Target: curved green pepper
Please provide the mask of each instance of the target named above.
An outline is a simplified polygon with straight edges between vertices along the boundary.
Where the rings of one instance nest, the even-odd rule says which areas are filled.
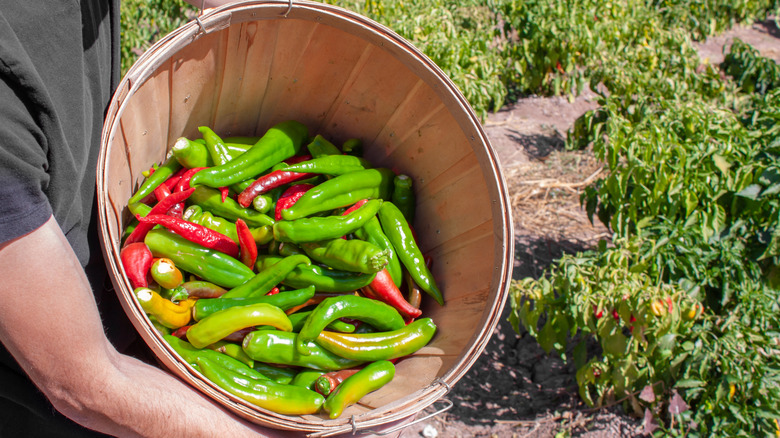
[[[244,350],[254,361],[284,365],[298,366],[312,369],[329,371],[353,367],[359,365],[364,362],[345,359],[324,349],[314,342],[310,342],[307,346],[311,354],[305,355],[299,354],[295,347],[296,333],[273,330],[255,330],[244,336],[243,345]]]
[[[367,221],[355,234],[359,239],[367,241],[388,252],[388,263],[385,268],[389,273],[396,287],[400,287],[403,279],[403,271],[400,260],[396,251],[392,244],[382,229],[378,218],[374,216]]]
[[[284,258],[276,263],[261,270],[251,279],[225,293],[221,298],[247,298],[266,294],[275,286],[281,282],[293,269],[302,264],[307,265],[311,263],[308,257],[304,255],[293,255]]]
[[[224,164],[233,159],[233,157],[223,140],[210,128],[206,126],[201,126],[197,128],[203,137],[207,151],[214,164],[218,166]]]
[[[309,190],[293,205],[282,211],[282,217],[286,220],[292,220],[351,205],[362,199],[377,199],[390,200],[395,173],[391,170],[386,168],[371,168],[352,172],[337,176],[318,185]]]
[[[372,199],[347,215],[334,215],[322,217],[306,217],[290,221],[279,221],[274,224],[273,229],[274,239],[281,242],[291,242],[295,243],[319,241],[338,238],[351,233],[360,228],[371,219],[375,217],[382,203],[381,199]]]
[[[397,330],[358,334],[352,333],[342,333],[322,331],[316,339],[316,343],[331,352],[345,358],[364,361],[388,360],[405,356],[413,353],[429,343],[437,329],[431,318],[421,318]]]
[[[127,203],[132,204],[141,201],[147,196],[153,193],[155,189],[177,171],[181,169],[181,165],[172,154],[164,163],[157,168],[153,174],[146,178],[135,193],[130,198]]]
[[[191,181],[191,186],[204,185],[215,188],[224,187],[255,177],[279,162],[298,154],[304,141],[308,138],[308,128],[300,122],[291,120],[276,124],[267,131],[256,144],[238,157],[223,164],[206,169],[194,175]]]
[[[388,383],[394,378],[395,372],[395,367],[392,362],[386,361],[377,361],[367,365],[356,373],[348,377],[336,387],[334,391],[329,394],[322,407],[329,413],[329,418],[334,419],[339,417],[345,408],[356,403],[363,397],[369,393],[379,389]]]
[[[207,281],[223,287],[232,288],[244,283],[254,277],[254,272],[240,261],[223,253],[211,250],[190,241],[166,229],[153,229],[147,233],[144,242],[149,248],[155,257],[165,257],[171,259],[179,269],[196,275]]]
[[[299,311],[293,313],[288,316],[293,325],[292,332],[299,332],[305,323],[312,311]],[[338,319],[337,319],[327,324],[326,329],[336,332],[350,333],[355,331],[356,327],[354,324],[348,323]]]
[[[266,303],[258,303],[250,305],[232,307],[212,314],[202,319],[190,327],[186,332],[187,340],[196,348],[203,348],[213,343],[223,339],[230,334],[242,329],[262,325],[269,325],[284,331],[292,331],[292,324],[284,311],[277,307]]]
[[[220,364],[223,368],[227,368],[241,375],[255,379],[269,379],[265,376],[239,360],[222,353],[209,349],[197,349],[187,342],[173,335],[164,335],[163,338],[173,349],[178,354],[188,363],[198,370],[197,359],[203,357]]]
[[[373,167],[368,160],[362,158],[349,155],[325,155],[316,158],[287,166],[284,170],[294,172],[322,174],[332,176],[337,176],[352,172],[371,168]]]
[[[266,295],[250,298],[202,298],[197,300],[192,309],[192,316],[195,321],[199,321],[215,313],[232,307],[263,303],[269,304],[279,308],[285,311],[289,309],[302,304],[315,296],[315,287],[310,285],[304,288],[282,292],[272,295]]]
[[[346,239],[336,238],[327,240],[314,242],[302,242],[298,244],[312,260],[340,270],[371,274],[382,270],[388,264],[390,255],[388,251],[384,250],[369,242],[357,239]]]
[[[280,384],[270,380],[256,380],[248,379],[228,369],[223,368],[207,359],[198,357],[197,363],[202,374],[211,381],[231,394],[257,406],[283,415],[297,415],[314,414],[321,408],[324,398],[319,394],[306,388],[290,385]]]
[[[395,249],[400,260],[419,287],[425,292],[436,300],[438,304],[443,305],[443,297],[430,270],[427,266],[423,255],[417,243],[410,227],[402,212],[391,202],[386,202],[379,208],[378,217],[383,230]]]
[[[318,292],[349,292],[357,290],[368,285],[375,277],[376,273],[367,274],[340,270],[331,269],[312,264],[307,266],[303,265],[299,265],[294,269],[287,276],[282,282],[283,285],[294,288],[302,288],[312,284]],[[269,264],[274,263],[283,257],[269,255],[258,256],[258,261],[256,265],[261,270]]]
[[[303,355],[309,354],[308,343],[316,339],[329,323],[339,318],[351,318],[366,322],[378,330],[397,330],[405,326],[404,319],[395,308],[380,301],[360,296],[350,295],[340,295],[326,298],[316,306],[296,337],[296,350]]]
[[[244,220],[247,224],[255,227],[270,226],[274,225],[275,219],[252,208],[245,208],[240,206],[235,199],[228,197],[223,202],[221,192],[213,188],[198,185],[188,199],[188,203],[200,206],[204,210],[209,211],[217,215],[233,221],[240,218]],[[199,171],[196,176],[200,174]]]

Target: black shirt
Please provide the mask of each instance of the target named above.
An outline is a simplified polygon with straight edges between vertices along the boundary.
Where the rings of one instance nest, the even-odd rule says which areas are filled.
[[[96,233],[95,208],[95,183],[97,158],[104,115],[119,77],[119,0],[25,0],[0,2],[0,149],[0,243],[36,230],[53,214],[88,274],[105,322],[127,324],[112,292],[105,290],[105,266]],[[91,432],[81,428],[55,412],[3,347],[0,351],[0,437],[57,436],[93,436]],[[107,326],[107,332],[115,343],[128,343],[129,339],[123,329],[112,329]]]

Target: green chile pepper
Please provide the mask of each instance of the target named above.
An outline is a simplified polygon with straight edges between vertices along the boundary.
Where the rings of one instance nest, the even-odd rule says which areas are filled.
[[[221,298],[245,298],[264,295],[283,280],[293,269],[302,264],[307,265],[311,263],[308,257],[304,255],[292,255],[284,258],[276,263],[261,270],[251,279],[225,293]]]
[[[300,371],[299,371],[290,383],[291,385],[304,387],[311,390],[314,390],[314,386],[316,381],[324,374],[324,371],[318,370],[313,370],[305,369]]]
[[[412,178],[404,174],[399,174],[394,179],[394,187],[391,200],[401,212],[410,224],[414,223],[414,219],[416,204],[415,206],[416,200],[412,185],[413,183]]]
[[[290,367],[281,367],[273,366],[269,364],[261,362],[255,362],[254,369],[275,382],[282,384],[289,384],[294,378],[297,373],[297,369]]]
[[[315,295],[315,287],[310,285],[304,288],[282,292],[272,295],[266,295],[250,298],[227,298],[223,297],[215,298],[202,298],[197,300],[194,305],[192,310],[193,320],[199,321],[215,313],[232,307],[263,303],[272,305],[286,311],[287,310],[305,303]]]
[[[355,295],[342,295],[326,298],[316,306],[296,337],[296,348],[299,353],[305,355],[310,353],[307,344],[316,339],[329,323],[339,318],[351,318],[364,321],[379,330],[397,330],[405,327],[405,321],[396,309],[389,305],[377,300]]]
[[[209,349],[197,349],[187,342],[173,335],[164,335],[163,338],[187,363],[198,369],[197,362],[197,358],[206,358],[216,363],[218,363],[224,368],[230,369],[238,374],[255,379],[268,379],[268,378],[241,361],[222,353]]]
[[[346,239],[336,238],[327,240],[314,242],[302,242],[298,244],[312,260],[340,270],[372,274],[381,271],[389,262],[390,255],[388,251],[384,250],[369,242],[357,239]]]
[[[276,124],[267,131],[255,145],[238,157],[223,164],[206,169],[194,175],[191,181],[191,186],[204,185],[215,188],[224,187],[255,177],[272,166],[282,161],[298,154],[304,141],[308,138],[308,128],[300,122],[291,120]]]
[[[212,314],[202,319],[190,327],[186,333],[188,341],[196,348],[203,348],[224,338],[232,333],[245,328],[263,325],[269,325],[284,331],[292,331],[292,324],[284,311],[277,307],[266,303],[259,303],[250,305],[232,307]]]
[[[421,318],[397,330],[358,334],[322,331],[316,339],[316,343],[334,354],[350,359],[364,361],[388,360],[410,355],[429,343],[437,329],[431,318]]]
[[[368,364],[356,373],[348,377],[336,387],[334,391],[329,394],[322,407],[329,413],[329,418],[334,419],[339,417],[347,407],[356,403],[363,397],[369,393],[379,389],[388,383],[394,378],[395,372],[395,367],[392,362],[386,361],[378,361]]]
[[[388,252],[388,263],[386,267],[396,287],[400,287],[403,279],[403,271],[399,257],[392,244],[384,232],[377,217],[375,216],[367,221],[355,234],[359,239],[367,241]]]
[[[243,345],[244,350],[254,361],[274,364],[296,366],[319,370],[329,371],[353,367],[361,364],[362,362],[342,358],[322,348],[314,342],[310,342],[307,347],[311,354],[305,355],[299,354],[295,347],[296,333],[274,330],[255,330],[244,336]]]
[[[235,222],[231,221],[220,216],[215,215],[208,211],[204,211],[199,205],[191,205],[184,211],[183,216],[184,219],[221,233],[231,238],[234,242],[238,243],[238,237]],[[268,225],[262,226],[250,227],[250,232],[258,245],[264,245],[271,241],[273,237],[272,227]]]
[[[326,155],[286,166],[284,171],[320,174],[332,176],[337,176],[352,172],[371,168],[373,167],[368,160],[362,158],[349,155]]]
[[[211,250],[190,241],[164,228],[150,230],[145,237],[144,242],[155,257],[163,257],[171,259],[179,269],[196,275],[207,281],[222,287],[232,288],[244,283],[254,277],[254,272],[240,261],[223,253]]]
[[[401,211],[391,202],[386,202],[379,208],[378,217],[383,230],[395,249],[401,262],[419,287],[425,292],[436,300],[438,304],[443,305],[443,297],[430,270],[427,266],[423,255],[417,244],[408,222]]]
[[[334,215],[322,217],[306,217],[290,221],[279,221],[274,224],[273,229],[274,239],[281,242],[291,242],[295,243],[310,242],[339,238],[355,231],[376,215],[382,203],[381,199],[372,199],[347,215]]]
[[[202,135],[205,143],[205,146],[214,164],[218,166],[224,164],[233,159],[233,157],[224,141],[210,128],[206,126],[200,126],[198,129]]]
[[[288,315],[288,316],[293,325],[292,332],[299,332],[305,323],[312,311],[299,311]],[[325,329],[336,332],[349,333],[354,332],[356,328],[354,324],[348,323],[338,319],[336,319],[328,324]]]
[[[155,189],[177,171],[181,169],[181,165],[172,154],[164,163],[157,168],[153,174],[146,178],[135,193],[130,198],[127,203],[130,204],[138,202],[142,200],[147,196],[153,193]]]
[[[185,137],[180,137],[174,144],[171,150],[172,154],[182,166],[189,169],[207,167],[213,166],[213,162],[205,145],[199,142],[191,140]]]
[[[337,176],[318,185],[309,190],[293,205],[282,211],[282,218],[286,220],[292,220],[351,205],[362,199],[377,199],[390,200],[395,173],[391,170],[386,168],[371,168],[352,172]]]
[[[207,348],[228,356],[240,361],[250,367],[254,367],[254,360],[248,357],[240,345],[232,342],[223,341],[219,341],[207,346]]]
[[[317,292],[349,292],[357,290],[370,284],[376,274],[368,274],[338,270],[328,268],[312,264],[308,266],[300,265],[293,269],[282,282],[283,285],[294,288],[302,288],[310,285],[314,286]],[[257,268],[261,269],[269,264],[274,263],[283,257],[269,255],[258,256]]]
[[[341,155],[341,151],[334,145],[329,141],[319,134],[317,134],[307,146],[307,148],[312,157],[316,158],[318,157],[330,155]]]
[[[254,227],[271,226],[275,223],[275,219],[252,208],[242,208],[233,198],[229,197],[222,201],[222,195],[220,191],[216,189],[204,186],[197,186],[188,199],[188,203],[200,206],[203,210],[208,211],[232,221],[241,218],[249,225]],[[195,174],[199,175],[202,171]]]
[[[284,415],[298,415],[313,414],[319,411],[325,399],[320,394],[299,386],[280,384],[270,380],[251,380],[204,358],[198,358],[197,363],[202,374],[211,381],[231,394],[257,406]]]

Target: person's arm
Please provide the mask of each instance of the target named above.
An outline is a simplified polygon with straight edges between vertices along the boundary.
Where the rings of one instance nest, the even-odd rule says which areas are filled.
[[[26,372],[52,403],[57,410],[81,425],[115,436],[198,437],[228,436],[232,437],[259,436],[258,429],[268,436],[281,436],[281,432],[261,429],[232,416],[207,398],[166,372],[117,352],[106,338],[92,291],[82,268],[56,222],[50,218],[44,225],[31,233],[0,245],[0,276],[3,280],[0,290],[0,339]]]

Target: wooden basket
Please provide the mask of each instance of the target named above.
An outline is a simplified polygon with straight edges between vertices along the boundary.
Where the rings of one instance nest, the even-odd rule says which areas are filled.
[[[139,333],[167,369],[238,415],[263,426],[327,435],[365,429],[377,430],[391,422],[409,418],[438,400],[464,375],[484,349],[505,305],[512,268],[513,252],[512,226],[506,189],[495,153],[476,115],[454,85],[427,57],[392,31],[364,17],[333,6],[297,0],[293,2],[244,2],[216,9],[177,29],[145,53],[125,76],[110,105],[103,133],[97,179],[98,205],[104,255],[119,298]],[[131,285],[120,267],[120,238],[129,216],[126,202],[140,183],[142,171],[163,160],[178,136],[199,137],[197,126],[208,125],[221,135],[262,135],[272,124],[289,119],[296,119],[337,144],[349,138],[362,138],[369,161],[411,175],[414,180],[418,203],[415,226],[422,250],[435,260],[433,271],[446,299],[444,307],[425,299],[424,315],[432,317],[439,329],[432,342],[413,356],[399,362],[396,377],[388,386],[370,394],[334,421],[322,416],[286,416],[257,408],[216,387],[179,358],[155,330],[132,294]]]

